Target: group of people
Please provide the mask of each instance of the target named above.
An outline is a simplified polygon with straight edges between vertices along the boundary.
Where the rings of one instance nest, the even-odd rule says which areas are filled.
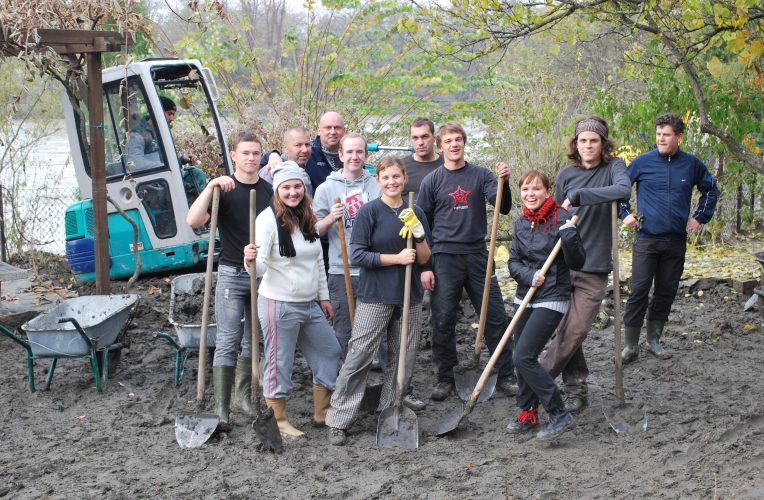
[[[459,306],[464,290],[477,311],[481,309],[488,255],[486,202],[495,205],[500,181],[506,194],[495,209],[506,216],[512,207],[508,165],[498,162],[494,172],[465,160],[466,130],[452,121],[436,129],[432,121],[418,117],[409,128],[413,154],[403,157],[383,155],[373,174],[366,170],[367,144],[361,134],[347,133],[342,116],[330,111],[321,117],[314,141],[306,127],[291,127],[284,135],[282,149],[263,155],[262,141],[250,132],[238,132],[230,140],[234,174],[212,179],[189,209],[187,223],[195,228],[209,221],[214,188],[221,189],[219,217],[221,248],[216,289],[217,345],[213,362],[214,405],[223,429],[230,426],[231,408],[252,416],[250,328],[260,326],[264,348],[263,393],[283,436],[297,437],[303,434],[289,422],[285,404],[292,391],[292,370],[298,345],[313,374],[314,424],[329,427],[329,442],[341,446],[360,409],[371,367],[378,355],[383,360],[384,382],[377,410],[393,404],[399,349],[406,349],[405,404],[418,412],[427,404],[412,393],[411,380],[422,321],[432,324],[432,352],[437,374],[429,399],[442,402],[454,392],[454,371],[458,364],[455,331]],[[594,115],[576,122],[567,154],[571,164],[559,172],[554,183],[538,169],[525,172],[517,185],[523,212],[515,221],[509,263],[510,274],[517,283],[516,309],[532,288],[535,293],[519,317],[512,342],[500,353],[496,367],[498,389],[516,398],[520,414],[507,425],[510,432],[526,432],[538,426],[538,406],[543,405],[549,421],[536,437],[550,440],[574,425],[572,414],[586,408],[588,369],[582,346],[602,303],[612,265],[611,204],[619,201],[625,225],[637,228],[630,298],[625,309],[626,341],[622,356],[625,363],[637,359],[640,328],[647,313],[647,350],[662,359],[670,356],[659,343],[683,269],[686,237],[713,216],[717,195],[714,179],[700,160],[679,148],[685,126],[679,116],[665,113],[655,120],[657,149],[636,158],[629,167],[615,155],[606,120]],[[492,355],[509,324],[496,274],[491,276],[487,305],[485,343]],[[406,266],[412,266],[407,346],[400,346]],[[248,244],[249,191],[257,191],[256,244]],[[259,318],[249,318],[251,272],[257,274]],[[422,318],[423,294],[430,293],[431,318]],[[628,202],[632,184],[637,184],[637,217]],[[697,210],[689,217],[693,188],[702,193]],[[544,274],[541,270],[559,240],[562,247]],[[415,205],[410,207],[405,194],[417,192]],[[351,295],[346,288],[345,271],[350,274]],[[562,374],[562,390],[554,381]]]

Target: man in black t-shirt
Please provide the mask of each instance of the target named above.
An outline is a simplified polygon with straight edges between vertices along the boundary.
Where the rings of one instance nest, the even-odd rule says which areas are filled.
[[[426,214],[432,233],[432,270],[421,273],[421,281],[424,288],[432,292],[431,304],[433,329],[432,338],[433,359],[438,368],[437,383],[432,392],[431,399],[442,402],[454,389],[454,368],[458,363],[455,328],[457,320],[457,308],[462,296],[462,289],[466,290],[476,312],[481,309],[488,254],[485,242],[487,230],[486,201],[495,205],[499,182],[490,170],[465,161],[464,152],[467,136],[463,128],[458,123],[446,123],[438,129],[437,141],[444,158],[444,164],[431,173],[422,181],[416,203]],[[493,353],[503,334],[508,322],[497,277],[493,274],[489,292],[485,339],[489,352]],[[496,365],[498,376],[497,387],[508,395],[514,394],[517,388],[512,359],[511,347],[506,346]],[[508,214],[511,208],[511,195],[508,183],[509,167],[504,163],[497,163],[496,172],[504,184],[504,195],[499,209],[502,214]]]
[[[257,192],[257,214],[269,207],[273,193],[271,185],[258,177],[259,166],[262,153],[262,143],[255,134],[248,132],[238,132],[233,136],[230,149],[235,168],[234,175],[218,177],[210,182],[189,209],[186,221],[191,227],[199,227],[209,220],[210,205],[215,187],[221,188],[218,225],[221,242],[221,250],[215,294],[215,314],[217,326],[216,347],[213,363],[213,387],[215,398],[215,411],[220,418],[221,430],[230,429],[229,418],[232,388],[234,388],[233,408],[251,416],[255,415],[251,400],[251,331],[258,323],[257,318],[251,318],[250,303],[250,276],[244,268],[243,249],[249,242],[249,198],[251,189]],[[243,316],[245,320],[243,330],[241,322]]]
[[[410,126],[410,134],[409,138],[411,145],[414,149],[414,153],[403,158],[408,180],[404,188],[403,196],[411,192],[418,192],[422,181],[427,175],[443,164],[443,158],[435,150],[436,139],[434,123],[430,120],[426,118],[419,117],[414,120]]]

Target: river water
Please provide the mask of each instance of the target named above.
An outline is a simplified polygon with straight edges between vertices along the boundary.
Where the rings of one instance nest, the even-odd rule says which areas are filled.
[[[60,254],[65,254],[65,229],[64,220],[66,207],[78,200],[79,192],[71,157],[69,144],[63,119],[43,123],[45,135],[35,141],[33,147],[28,146],[40,133],[40,124],[22,124],[18,138],[13,141],[11,151],[0,145],[0,156],[5,155],[6,160],[0,173],[0,183],[3,187],[3,216],[8,249],[11,254],[21,251],[37,250]],[[25,150],[30,151],[26,156],[19,153]],[[20,127],[17,122],[13,128]]]

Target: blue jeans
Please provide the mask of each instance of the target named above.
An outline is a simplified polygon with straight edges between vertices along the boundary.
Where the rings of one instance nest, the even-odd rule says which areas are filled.
[[[250,300],[251,295],[249,275],[244,268],[240,268],[219,264],[217,276],[217,284],[215,290],[215,311],[217,327],[215,352],[213,366],[235,366],[238,355],[251,358],[251,332],[252,324]],[[242,328],[242,316],[245,320]]]
[[[438,382],[453,382],[454,378],[453,368],[458,364],[455,330],[458,306],[460,302],[463,288],[465,289],[476,311],[480,312],[481,308],[488,250],[480,253],[462,254],[450,254],[438,253],[433,256],[433,269],[436,279],[435,289],[431,296],[432,324],[432,346],[433,358],[438,370]],[[485,341],[491,355],[502,338],[508,322],[498,281],[494,273],[491,282],[485,330]],[[503,351],[496,365],[496,369],[500,377],[513,376],[512,349],[509,343]]]
[[[269,299],[261,295],[258,298],[258,314],[264,337],[264,352],[263,395],[268,398],[286,398],[292,391],[293,387],[291,377],[294,364],[295,346],[299,347],[313,374],[313,384],[320,385],[330,390],[334,390],[339,369],[341,353],[340,346],[332,329],[317,301],[303,302],[287,302]]]

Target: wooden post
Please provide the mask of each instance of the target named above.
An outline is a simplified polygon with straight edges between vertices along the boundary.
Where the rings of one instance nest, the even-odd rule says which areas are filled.
[[[96,290],[96,294],[106,294],[110,293],[109,268],[109,238],[107,220],[107,194],[105,172],[103,102],[101,67],[101,53],[97,52],[87,53],[87,62],[88,94],[87,103],[89,114],[89,157],[91,170],[93,215],[94,221]]]

